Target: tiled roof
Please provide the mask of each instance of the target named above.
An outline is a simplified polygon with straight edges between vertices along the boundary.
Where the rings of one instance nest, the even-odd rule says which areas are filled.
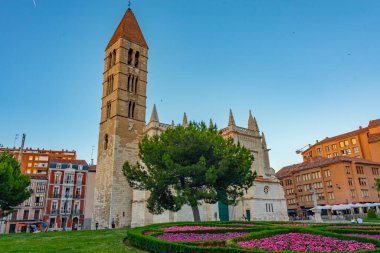
[[[344,139],[350,137],[355,136],[360,133],[368,131],[368,129],[366,126],[365,128],[361,128],[357,130],[356,130],[343,134],[328,138],[326,138],[313,145],[312,146],[321,144],[332,141],[337,140]]]
[[[91,172],[96,172],[96,165],[92,165],[90,166],[88,171]]]
[[[106,48],[107,49],[117,42],[118,39],[123,38],[129,41],[139,45],[145,48],[149,48],[142,33],[134,14],[130,8],[129,7],[122,19],[114,33]]]
[[[54,158],[49,161],[52,163],[62,163],[71,164],[84,165],[88,165],[86,161],[84,160],[77,160],[61,159]]]
[[[371,143],[372,143],[380,141],[380,133],[376,133],[378,134],[370,134],[368,137],[368,142]]]
[[[380,124],[380,119],[375,119],[377,120],[371,120],[369,123],[369,127],[379,126]]]
[[[343,156],[339,156],[331,158],[326,158],[318,156],[316,157],[312,157],[309,161],[284,167],[276,173],[276,177],[280,179],[289,176],[293,173],[308,169],[310,169],[320,167],[327,166],[331,164],[343,162],[354,162],[360,164],[364,164],[375,165],[380,166],[380,163],[360,158],[356,158]]]
[[[369,121],[368,127],[360,128],[356,130],[339,135],[333,137],[327,138],[324,139],[310,146],[307,150],[303,151],[303,153],[307,152],[311,149],[309,148],[316,146],[314,145],[319,145],[324,143],[336,140],[344,139],[350,137],[355,136],[358,134],[365,132],[367,132],[370,127],[379,126],[380,124],[380,119],[375,119],[377,120],[373,120]]]

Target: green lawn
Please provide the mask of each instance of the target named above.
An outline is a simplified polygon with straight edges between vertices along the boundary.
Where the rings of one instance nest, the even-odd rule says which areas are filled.
[[[143,251],[137,250],[131,247],[129,247],[123,244],[123,240],[126,236],[126,229],[116,229],[112,230],[84,231],[62,232],[54,232],[31,234],[22,234],[0,235],[0,253],[11,252],[36,252],[40,253],[47,252],[108,252],[116,253],[120,252],[135,253],[143,253]]]

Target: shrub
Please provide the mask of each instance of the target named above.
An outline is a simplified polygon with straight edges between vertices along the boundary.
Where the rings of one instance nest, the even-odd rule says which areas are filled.
[[[368,219],[376,219],[377,217],[376,213],[375,213],[374,209],[370,208],[368,211],[367,216]]]

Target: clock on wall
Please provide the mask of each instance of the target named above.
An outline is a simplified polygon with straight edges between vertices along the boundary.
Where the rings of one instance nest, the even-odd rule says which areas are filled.
[[[269,191],[269,186],[265,186],[264,189],[264,193],[266,193],[266,195]]]

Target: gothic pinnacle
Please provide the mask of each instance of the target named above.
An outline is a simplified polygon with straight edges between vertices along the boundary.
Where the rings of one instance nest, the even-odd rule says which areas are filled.
[[[229,121],[228,126],[232,126],[231,125],[235,126],[235,121],[232,113],[232,109],[230,109],[229,116]]]
[[[150,122],[159,122],[158,114],[156,109],[156,105],[154,104],[152,112],[150,119]]]
[[[267,146],[265,136],[263,132],[262,135],[262,145],[264,149],[267,149]]]
[[[183,118],[182,126],[185,127],[189,126],[188,125],[188,122],[186,113],[185,111]]]

